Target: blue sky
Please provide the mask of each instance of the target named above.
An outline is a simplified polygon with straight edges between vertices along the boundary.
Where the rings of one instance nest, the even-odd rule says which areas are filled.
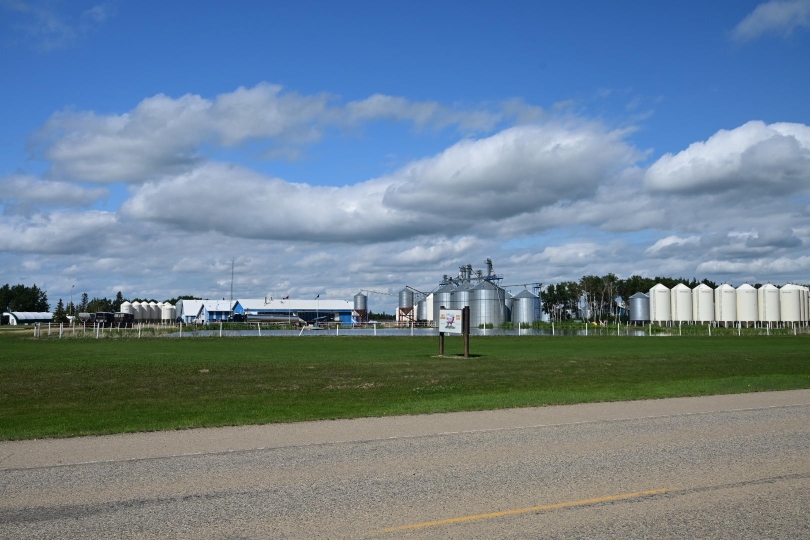
[[[2,0],[0,6],[0,282],[45,283],[51,296],[65,296],[71,285],[90,294],[168,297],[181,293],[220,297],[231,257],[238,258],[240,296],[263,296],[269,292],[347,297],[360,288],[396,291],[406,283],[429,291],[441,276],[468,262],[479,268],[488,255],[510,282],[572,280],[586,273],[672,274],[732,281],[809,282],[810,108],[809,99],[810,1],[653,3],[643,2],[492,3],[478,2],[299,2],[282,4],[173,2],[79,2]]]

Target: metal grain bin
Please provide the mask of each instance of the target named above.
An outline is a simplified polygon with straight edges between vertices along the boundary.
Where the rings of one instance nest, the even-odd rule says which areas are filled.
[[[450,293],[450,305],[445,307],[452,309],[462,309],[470,305],[470,291],[474,285],[468,282],[463,282]]]
[[[367,309],[367,296],[360,292],[354,296],[354,310],[360,312],[365,312]]]
[[[433,294],[434,297],[433,302],[434,322],[439,320],[439,312],[441,307],[443,306],[447,309],[451,309],[451,293],[456,287],[450,280],[442,284]]]
[[[416,318],[417,321],[427,321],[428,317],[427,302],[424,300],[417,301]]]
[[[629,302],[629,311],[630,321],[635,322],[646,322],[650,321],[650,306],[649,297],[646,293],[639,292],[630,297]]]
[[[505,290],[501,288],[489,281],[483,281],[471,288],[470,305],[471,328],[476,328],[482,325],[491,324],[495,326],[501,325],[505,320]]]
[[[414,304],[414,295],[412,290],[405,288],[399,292],[399,309],[408,308],[413,308]]]
[[[514,325],[531,326],[535,319],[535,310],[538,299],[536,296],[527,290],[525,290],[512,297],[511,314],[511,320]]]

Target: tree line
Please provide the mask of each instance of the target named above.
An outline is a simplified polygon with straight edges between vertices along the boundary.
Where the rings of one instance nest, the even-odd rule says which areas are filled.
[[[4,311],[50,312],[50,310],[46,292],[34,285],[30,287],[20,284],[12,286],[7,283],[0,288],[0,307]]]

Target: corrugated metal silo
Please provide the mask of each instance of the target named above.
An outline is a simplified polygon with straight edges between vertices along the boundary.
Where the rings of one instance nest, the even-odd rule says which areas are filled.
[[[725,323],[733,323],[737,321],[737,297],[736,290],[731,286],[727,284],[720,284],[715,291],[715,321]]]
[[[399,292],[399,309],[408,308],[413,308],[414,304],[414,295],[412,290],[405,288]]]
[[[148,304],[149,310],[149,319],[153,321],[157,321],[160,317],[160,313],[156,302],[153,301]]]
[[[677,322],[688,322],[692,320],[693,312],[692,291],[686,284],[680,283],[672,288],[670,292],[671,300],[671,313],[672,321]]]
[[[777,323],[781,321],[780,296],[778,288],[771,284],[765,284],[757,291],[758,297],[758,301],[759,321],[764,322]]]
[[[757,323],[759,319],[757,297],[757,290],[752,286],[748,284],[744,284],[736,289],[737,315],[737,321],[745,323]]]
[[[802,321],[807,322],[810,317],[810,289],[804,286],[800,286],[802,294]]]
[[[446,307],[453,309],[462,309],[470,305],[470,291],[473,285],[469,282],[463,282],[450,293],[450,305]]]
[[[167,302],[162,304],[161,309],[161,320],[165,322],[170,322],[174,320],[174,317],[172,317],[172,313],[173,307],[170,303]]]
[[[650,309],[650,296],[642,292],[638,292],[629,298],[629,311],[630,321],[635,322],[647,322],[651,320]]]
[[[780,290],[780,313],[782,322],[800,322],[802,313],[801,305],[802,297],[801,291],[798,286],[791,284],[785,284]]]
[[[538,298],[527,290],[523,290],[512,298],[511,313],[511,322],[516,325],[520,324],[524,327],[532,325],[535,320],[535,308]]]
[[[651,321],[660,322],[669,322],[671,319],[671,297],[669,288],[659,283],[652,287],[649,292],[650,302],[650,313]]]
[[[171,306],[171,321],[174,322],[177,318],[177,310],[176,306]]]
[[[120,309],[121,313],[132,314],[134,317],[134,310],[132,305],[133,304],[128,301],[126,301],[121,304]]]
[[[470,305],[471,328],[476,328],[482,325],[491,324],[495,326],[499,326],[504,322],[505,304],[505,290],[488,281],[482,281],[471,288]]]
[[[433,294],[433,310],[434,322],[439,321],[439,312],[442,306],[447,309],[451,308],[450,301],[451,303],[451,294],[455,287],[452,281],[445,281]]]
[[[353,299],[353,308],[357,315],[356,321],[361,322],[367,322],[368,318],[367,301],[367,296],[362,293],[362,291],[356,294]]]
[[[425,300],[421,300],[417,302],[416,317],[416,321],[428,321],[427,308],[427,304]]]
[[[705,284],[701,283],[696,286],[692,291],[692,320],[699,323],[708,322],[713,321],[715,316],[714,301],[714,292],[712,288]]]

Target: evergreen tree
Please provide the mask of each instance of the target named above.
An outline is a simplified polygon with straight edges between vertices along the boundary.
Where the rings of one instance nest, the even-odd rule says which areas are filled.
[[[121,291],[118,291],[116,295],[115,301],[113,307],[115,312],[120,312],[122,303],[126,300],[124,299]]]
[[[57,304],[56,310],[53,314],[53,321],[58,324],[61,323],[67,323],[68,321],[63,302],[61,298],[60,298]]]
[[[82,293],[81,300],[81,301],[78,307],[79,312],[87,312],[88,308],[89,300],[88,294],[86,293]]]

